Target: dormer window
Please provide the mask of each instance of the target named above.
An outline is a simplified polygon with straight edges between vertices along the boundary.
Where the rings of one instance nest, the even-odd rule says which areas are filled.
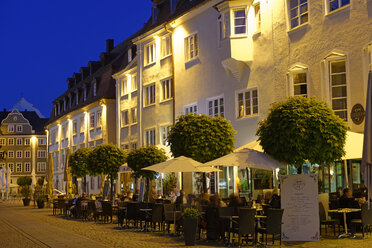
[[[93,86],[93,96],[96,96],[97,90],[97,83],[94,83]]]
[[[66,111],[66,100],[64,100],[63,103],[63,111]]]
[[[87,98],[87,89],[85,86],[83,94],[83,101],[85,102]]]
[[[130,63],[131,62],[133,58],[132,57],[132,49],[131,47],[128,51],[128,63]]]
[[[234,34],[237,35],[241,35],[246,34],[247,27],[246,20],[246,10],[244,9],[238,9],[234,10]]]
[[[152,22],[153,24],[157,21],[159,12],[159,8],[157,6],[153,6],[152,9]]]
[[[76,97],[75,95],[76,105],[78,105],[79,101],[79,91],[76,91]]]

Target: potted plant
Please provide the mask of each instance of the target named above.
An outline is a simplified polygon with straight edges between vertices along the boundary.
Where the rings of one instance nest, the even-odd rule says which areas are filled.
[[[38,208],[44,208],[44,203],[46,200],[46,196],[43,189],[44,179],[44,177],[42,177],[38,179],[36,187],[35,186],[34,199],[36,200]]]
[[[32,179],[30,178],[31,177],[25,176],[17,179],[17,183],[21,188],[21,193],[24,198],[22,199],[23,201],[24,206],[29,206],[31,193],[31,189],[30,186],[32,182]]]
[[[197,225],[199,213],[197,209],[191,208],[186,208],[183,213],[183,225],[184,231],[185,245],[187,246],[191,246],[195,245],[195,241],[197,229]]]

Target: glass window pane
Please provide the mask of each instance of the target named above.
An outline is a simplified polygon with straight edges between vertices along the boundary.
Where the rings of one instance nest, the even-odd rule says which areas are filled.
[[[341,118],[342,119],[347,120],[347,111],[335,111],[335,114]]]
[[[236,18],[237,17],[245,17],[245,10],[239,10],[234,12]]]
[[[300,8],[300,14],[305,13],[303,12],[307,12],[308,8],[307,9],[307,4],[303,4],[305,5],[301,5]]]
[[[290,12],[290,18],[293,18],[297,16],[299,14],[297,12],[298,8],[294,8],[296,9],[292,9]]]
[[[308,22],[308,14],[305,14],[301,16],[300,21],[301,19],[301,24]]]
[[[338,0],[332,0],[334,1],[330,1],[330,11],[331,11],[335,10],[339,8]]]
[[[338,110],[347,109],[347,100],[345,99],[333,99],[332,102],[332,106],[333,110]]]
[[[291,22],[291,27],[293,28],[297,26],[298,26],[298,19],[296,18],[294,19],[292,19]]]
[[[346,5],[350,3],[350,0],[341,0],[341,6],[342,6]]]
[[[300,0],[300,4],[307,3],[307,0]]]
[[[235,27],[235,34],[242,34],[246,32],[246,27],[244,26],[240,27]]]
[[[235,25],[238,26],[245,25],[246,23],[245,18],[240,18],[242,19],[236,19],[235,21]]]
[[[332,90],[332,97],[346,97],[347,95],[347,91],[346,86],[343,86],[339,87],[333,87]]]
[[[298,0],[290,0],[290,7],[291,9],[297,6],[298,6]]]
[[[337,61],[331,62],[331,72],[334,73],[338,73],[345,72],[346,70],[345,65],[345,61],[343,60],[339,61]]]
[[[336,75],[332,75],[332,86],[338,85],[342,85],[346,84],[346,74],[338,74]]]

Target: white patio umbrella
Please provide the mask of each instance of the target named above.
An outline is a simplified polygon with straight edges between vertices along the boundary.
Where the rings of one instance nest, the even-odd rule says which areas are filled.
[[[362,166],[364,169],[364,178],[365,184],[368,190],[368,205],[370,202],[372,191],[372,112],[371,114],[372,108],[372,72],[370,70],[368,80],[367,96],[366,105],[366,114],[365,119],[364,136],[363,151],[362,162]]]
[[[237,166],[251,168],[269,170],[273,170],[281,167],[285,164],[283,164],[262,152],[247,148],[242,148],[222,157],[209,162],[205,163],[206,166]]]
[[[155,171],[159,173],[183,172],[205,172],[220,171],[219,169],[211,167],[205,166],[201,163],[190,158],[184,156],[180,156],[169,160],[164,162],[159,163],[154,165],[143,168],[142,170],[148,170]]]
[[[246,148],[254,150],[261,152],[265,152],[264,151],[261,145],[260,146],[260,141],[256,140],[253,141],[240,147],[235,149],[234,151],[239,151],[245,148]]]

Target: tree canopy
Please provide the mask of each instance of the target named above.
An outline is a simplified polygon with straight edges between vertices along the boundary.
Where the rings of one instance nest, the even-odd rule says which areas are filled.
[[[236,132],[232,127],[229,121],[222,117],[209,117],[205,115],[195,115],[189,114],[187,115],[182,115],[178,118],[176,124],[171,129],[168,135],[168,141],[170,144],[171,151],[174,157],[183,156],[189,157],[202,163],[207,162],[228,154],[234,150],[234,136]]]
[[[289,164],[294,165],[299,169],[307,159],[312,164],[317,164],[321,165],[330,163],[341,159],[344,154],[344,147],[346,136],[347,126],[345,121],[339,118],[327,104],[314,98],[308,98],[302,97],[292,97],[284,101],[272,104],[268,117],[260,122],[256,135],[259,136],[260,143],[266,153],[279,161]]]
[[[17,180],[17,184],[22,187],[26,186],[30,186],[32,184],[32,180],[31,177],[27,176],[22,176],[24,177],[19,177]]]
[[[78,177],[84,177],[89,174],[89,157],[92,151],[92,149],[84,147],[85,148],[80,148],[71,154],[70,158],[69,159],[69,165],[71,169],[72,174]]]
[[[155,178],[156,172],[144,170],[142,168],[149,166],[166,161],[167,157],[164,150],[160,149],[155,146],[149,146],[147,147],[142,147],[129,152],[127,159],[128,168],[129,167],[134,171],[133,176],[137,178],[143,177],[151,180]]]

